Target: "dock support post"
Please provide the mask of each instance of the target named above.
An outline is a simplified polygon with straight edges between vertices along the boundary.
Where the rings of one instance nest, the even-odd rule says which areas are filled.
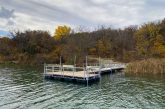
[[[99,78],[101,78],[101,60],[99,56]]]
[[[74,62],[73,73],[73,77],[74,79],[74,74],[76,71],[76,57],[75,55]]]
[[[100,85],[100,90],[101,88],[101,84],[102,80],[101,75],[101,66],[102,68],[101,59],[99,55],[99,79],[100,83],[99,81]]]
[[[84,80],[86,80],[87,84],[87,88],[88,86],[88,80],[87,67],[87,55],[86,58],[86,62],[84,66]]]
[[[76,71],[76,57],[75,55],[74,64],[74,71]]]
[[[87,63],[87,55],[86,58],[86,63],[85,67],[86,65],[85,72],[87,84],[88,87],[88,79],[87,68],[88,64]]]
[[[88,77],[86,78],[87,82],[87,87],[88,85]]]
[[[86,58],[86,71],[87,69],[87,65],[88,67],[87,62],[87,55]]]
[[[46,69],[45,66],[46,68],[46,63],[44,63],[44,77],[46,73]]]

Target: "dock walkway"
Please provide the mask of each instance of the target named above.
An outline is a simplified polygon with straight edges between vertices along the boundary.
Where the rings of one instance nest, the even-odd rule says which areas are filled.
[[[45,78],[50,78],[54,79],[67,80],[76,82],[87,83],[96,81],[100,79],[102,74],[106,73],[104,72],[110,72],[108,73],[121,70],[125,68],[125,64],[106,64],[102,65],[98,64],[94,64],[86,65],[86,67],[76,67],[73,65],[65,65],[49,64],[45,64],[44,67],[44,74]]]

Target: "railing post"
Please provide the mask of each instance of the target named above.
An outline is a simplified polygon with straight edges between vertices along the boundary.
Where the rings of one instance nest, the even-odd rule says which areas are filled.
[[[73,65],[73,79],[74,77],[75,67]]]
[[[84,77],[86,80],[86,68],[84,66],[83,70],[84,68]]]
[[[99,56],[99,76],[101,79],[101,60]]]
[[[60,58],[60,64],[59,68],[62,76],[62,65],[61,62],[62,64],[61,59],[61,55]]]
[[[62,57],[60,55],[60,65],[61,71],[61,75],[64,76],[64,69],[62,63]]]
[[[74,64],[74,69],[76,73],[76,57],[75,55]]]
[[[99,65],[99,78],[101,78],[101,65]]]
[[[62,69],[63,75],[64,77],[64,72],[65,70],[62,64]]]

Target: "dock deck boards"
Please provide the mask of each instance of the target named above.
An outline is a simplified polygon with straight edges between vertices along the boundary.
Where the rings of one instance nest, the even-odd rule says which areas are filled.
[[[89,74],[84,73],[84,71],[79,71],[75,72],[69,71],[64,71],[62,72],[47,72],[46,75],[53,75],[62,76],[73,77],[77,78],[75,77],[82,78],[91,77],[95,77],[99,75],[97,74],[93,74],[89,73]]]

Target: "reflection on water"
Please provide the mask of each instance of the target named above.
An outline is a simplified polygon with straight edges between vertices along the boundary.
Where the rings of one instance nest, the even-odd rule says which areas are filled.
[[[46,108],[67,109],[73,108],[82,109],[98,109],[102,108],[104,109],[109,108],[107,109],[122,108],[135,108],[140,109],[138,108],[165,109],[165,77],[150,77],[130,75],[129,76],[122,73],[107,75],[102,76],[101,81],[92,85],[88,87],[85,85],[75,84],[57,81],[51,81],[43,79],[42,70],[38,70],[28,67],[29,68],[10,67],[6,67],[2,66],[4,67],[0,67],[0,109],[9,109],[18,108],[27,109],[25,108],[36,109]]]

